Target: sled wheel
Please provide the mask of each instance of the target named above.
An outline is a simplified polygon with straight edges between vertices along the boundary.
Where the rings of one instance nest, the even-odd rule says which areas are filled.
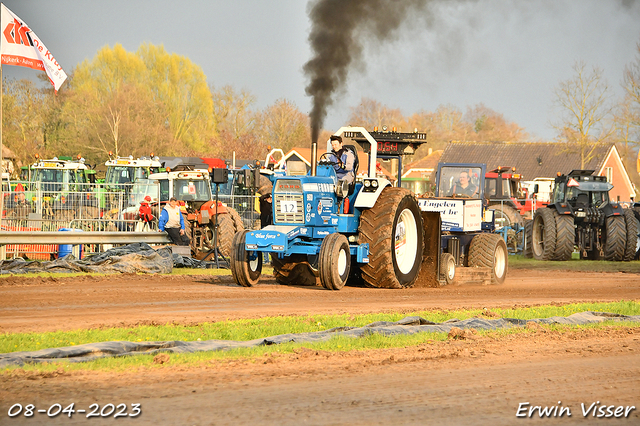
[[[337,233],[332,233],[323,240],[320,251],[319,268],[319,273],[320,281],[323,287],[329,290],[339,290],[343,288],[349,276],[350,270],[351,258],[348,240],[344,235]]]
[[[561,215],[554,211],[554,213],[556,224],[556,246],[553,258],[552,260],[565,261],[570,260],[574,250],[575,238],[574,218],[570,215]]]
[[[440,260],[440,281],[448,285],[452,284],[455,278],[456,269],[455,260],[452,254],[448,253],[443,253]]]
[[[508,266],[508,252],[503,238],[499,234],[477,234],[471,241],[469,249],[469,267],[487,267],[491,269],[491,282],[499,284],[503,283],[506,277]]]
[[[537,210],[533,220],[531,245],[533,257],[537,260],[552,260],[556,246],[556,226],[554,214],[554,210],[549,208],[542,208]]]
[[[414,195],[408,190],[402,188],[386,187],[381,193],[373,207],[362,212],[359,228],[359,243],[369,243],[369,263],[361,266],[362,277],[368,286],[384,288],[403,288],[412,286],[417,278],[421,264],[423,252],[423,225],[420,208]]]
[[[233,239],[233,248],[230,261],[232,274],[236,283],[244,287],[250,287],[258,283],[262,270],[262,253],[255,251],[246,251],[245,246],[245,238],[248,231],[241,231],[236,233]]]

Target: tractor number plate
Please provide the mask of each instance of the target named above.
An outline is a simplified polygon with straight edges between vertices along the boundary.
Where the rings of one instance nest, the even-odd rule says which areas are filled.
[[[280,203],[280,212],[283,213],[295,213],[299,210],[297,210],[297,205],[296,201],[292,200],[281,200]]]

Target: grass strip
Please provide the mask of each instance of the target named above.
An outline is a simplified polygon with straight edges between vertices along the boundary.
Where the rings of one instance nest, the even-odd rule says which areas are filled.
[[[315,343],[288,343],[277,345],[234,349],[226,351],[207,351],[192,353],[171,353],[169,364],[157,364],[154,360],[154,355],[139,355],[119,357],[109,357],[81,363],[58,362],[37,364],[28,364],[22,367],[9,367],[0,371],[0,375],[11,375],[16,370],[39,373],[83,371],[132,372],[163,368],[200,368],[206,364],[238,362],[253,364],[263,363],[270,357],[297,353],[300,349],[332,353],[354,351],[365,351],[381,349],[406,348],[442,344],[450,339],[446,333],[418,333],[411,335],[400,335],[389,337],[376,334],[357,339],[341,336],[336,336],[327,341]],[[568,325],[545,325],[540,328],[563,335],[579,330],[617,329],[639,328],[638,323],[605,321],[601,323],[574,326]],[[476,330],[477,337],[487,337],[498,341],[513,335],[533,334],[537,331],[519,327],[514,327],[509,329],[491,330]]]
[[[635,273],[640,274],[640,262],[635,261],[627,262],[621,262],[594,260],[580,260],[574,252],[574,256],[569,261],[543,261],[527,258],[521,255],[509,255],[509,269],[516,269],[547,270],[562,270],[592,272],[616,272]]]
[[[192,325],[173,324],[157,325],[147,325],[125,328],[84,329],[79,330],[38,333],[0,333],[0,354],[21,351],[32,351],[49,348],[65,347],[89,343],[113,341],[130,341],[134,342],[155,341],[169,341],[224,340],[245,341],[289,333],[299,333],[320,331],[338,327],[361,327],[377,321],[385,321],[394,322],[408,316],[419,316],[436,323],[440,323],[454,318],[461,320],[475,317],[488,318],[512,318],[521,319],[546,318],[554,316],[567,316],[575,313],[587,311],[607,312],[624,315],[640,315],[640,301],[622,301],[607,303],[585,303],[554,306],[549,305],[526,308],[508,309],[504,308],[443,311],[428,311],[385,313],[354,315],[317,315],[269,317],[257,319],[243,319],[230,321],[208,322]]]

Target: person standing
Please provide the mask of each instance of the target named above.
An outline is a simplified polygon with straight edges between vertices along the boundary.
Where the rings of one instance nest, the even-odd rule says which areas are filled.
[[[179,207],[177,204],[177,200],[175,197],[171,197],[168,205],[167,203],[161,213],[158,226],[160,232],[166,231],[175,245],[189,245],[190,240],[189,239],[185,232],[185,228],[184,219]]]
[[[272,224],[273,220],[272,199],[272,195],[270,192],[265,194],[261,195],[260,200],[260,214],[261,228]]]

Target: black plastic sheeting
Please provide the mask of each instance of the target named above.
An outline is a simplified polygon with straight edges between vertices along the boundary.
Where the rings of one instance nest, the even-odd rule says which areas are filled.
[[[69,347],[46,349],[29,352],[16,352],[0,354],[0,368],[30,364],[61,361],[76,362],[84,362],[106,357],[164,353],[190,353],[202,351],[215,351],[280,344],[289,342],[302,343],[322,342],[338,335],[355,338],[362,337],[375,333],[386,336],[427,332],[449,332],[451,328],[492,330],[504,328],[523,327],[529,322],[544,324],[582,325],[610,320],[640,322],[640,315],[630,316],[597,312],[583,312],[564,317],[555,317],[525,320],[504,318],[500,319],[489,319],[473,318],[465,320],[452,319],[443,323],[434,323],[417,316],[408,317],[396,322],[375,322],[362,327],[338,327],[323,331],[280,335],[246,341],[213,340],[201,341],[130,342],[124,341],[93,343]]]
[[[170,248],[166,247],[155,250],[146,243],[135,243],[124,246],[113,248],[104,252],[89,256],[80,260],[71,255],[51,261],[29,261],[19,258],[11,260],[0,261],[0,274],[20,274],[34,272],[82,272],[113,273],[117,272],[126,273],[171,273],[173,268],[216,268],[216,262],[202,261],[172,253]]]

